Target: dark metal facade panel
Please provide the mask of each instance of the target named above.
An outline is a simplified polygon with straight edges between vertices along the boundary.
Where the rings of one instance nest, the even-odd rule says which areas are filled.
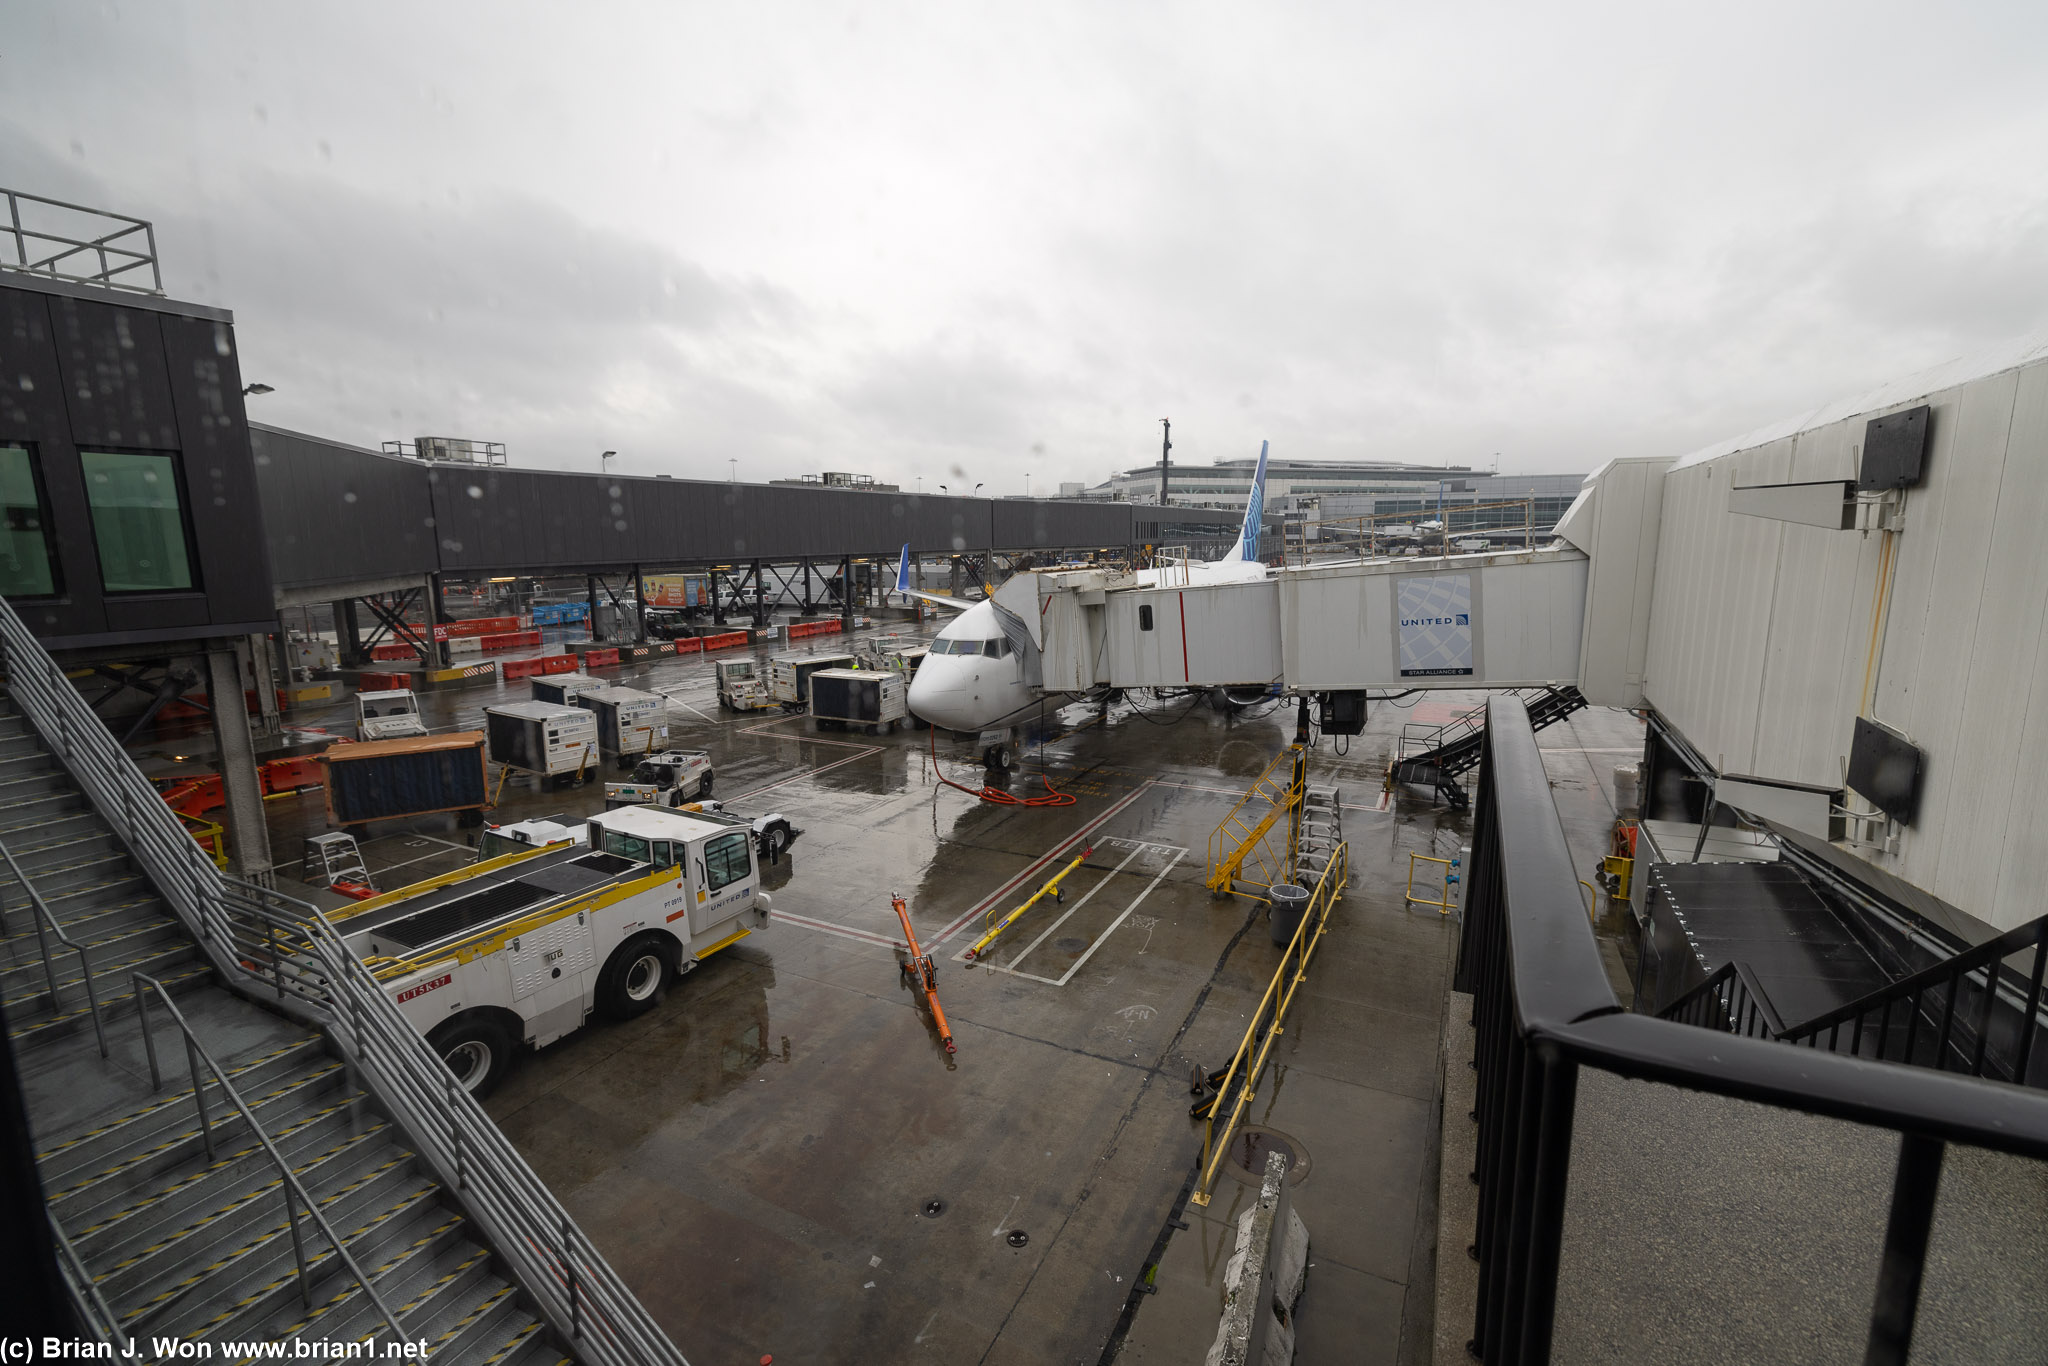
[[[267,537],[277,583],[295,588],[347,583],[379,578],[423,577],[439,569],[428,469],[418,464],[274,428],[253,426],[250,433]]]
[[[55,648],[179,641],[245,634],[273,619],[270,569],[258,529],[262,518],[249,448],[232,328],[216,310],[198,310],[188,318],[159,300],[144,308],[0,282],[0,443],[31,448],[48,508],[61,584],[58,595],[15,602],[33,629]],[[80,454],[81,448],[174,453],[194,558],[196,589],[171,593],[104,596]]]
[[[906,543],[922,554],[1053,548],[1123,547],[1131,540],[1129,507],[1115,504],[1010,503],[983,499],[533,471],[441,469],[431,470],[440,567],[449,573],[656,568],[698,564],[893,554]]]

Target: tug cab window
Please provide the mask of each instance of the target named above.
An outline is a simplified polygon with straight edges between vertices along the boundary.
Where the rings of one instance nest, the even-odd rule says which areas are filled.
[[[606,829],[604,833],[603,851],[640,863],[652,862],[651,841],[618,831]]]
[[[750,857],[750,836],[744,832],[734,832],[714,837],[705,845],[703,863],[708,891],[715,892],[750,875],[752,868]]]

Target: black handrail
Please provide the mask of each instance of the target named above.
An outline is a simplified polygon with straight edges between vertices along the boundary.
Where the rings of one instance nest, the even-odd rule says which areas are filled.
[[[1518,699],[1497,695],[1490,703],[1456,988],[1473,993],[1477,1086],[1480,1274],[1472,1352],[1489,1363],[1543,1362],[1550,1356],[1579,1067],[1895,1130],[1902,1147],[1864,1359],[1873,1366],[1904,1364],[1910,1344],[1943,1147],[1951,1141],[2036,1159],[2048,1158],[2048,1094],[1925,1069],[1906,1068],[1625,1012],[1608,985],[1526,709]],[[1743,971],[1730,970],[1714,998],[1725,1011],[1730,983],[1764,1000]],[[1740,1021],[1752,1013],[1738,1000]]]
[[[1749,1037],[1781,1039],[1787,1030],[1772,1001],[1746,962],[1731,961],[1709,976],[1705,981],[1657,1013],[1660,1018]]]
[[[2044,968],[2048,968],[2048,917],[2042,917],[2006,932],[1910,976],[1783,1031],[1785,1041],[1817,1047],[1823,1030],[1829,1034],[1831,1050],[1844,1024],[1851,1028],[1851,1049],[1858,1052],[1864,1027],[1874,1013],[1878,1018],[1875,1058],[1885,1058],[1894,1008],[1903,1005],[1906,1031],[1901,1060],[1911,1062],[1921,1020],[1922,997],[1929,991],[1945,988],[1932,1065],[1946,1071],[1952,1044],[1962,1045],[1953,1033],[1959,992],[1963,983],[1981,972],[1976,1018],[1966,1067],[1958,1069],[1972,1076],[1985,1076],[1988,1068],[2002,1079],[2025,1084],[2043,993]],[[2032,966],[2027,978],[2023,1005],[2018,1012],[2016,1052],[2010,1069],[1999,1072],[2000,1064],[1987,1053],[2004,959],[2032,948]]]

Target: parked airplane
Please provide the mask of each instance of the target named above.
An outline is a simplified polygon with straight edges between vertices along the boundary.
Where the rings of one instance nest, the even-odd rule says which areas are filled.
[[[1048,698],[1058,696],[1032,684],[1025,678],[1023,657],[1004,628],[994,602],[962,600],[911,588],[908,545],[904,546],[894,591],[961,613],[938,633],[911,683],[907,700],[911,712],[936,727],[981,734],[984,764],[993,769],[1007,769],[1014,760],[1018,730]],[[1269,571],[1257,555],[1267,476],[1267,443],[1263,441],[1245,516],[1234,550],[1218,561],[1190,563],[1184,570],[1188,584],[1248,582],[1265,578]],[[1138,586],[1154,586],[1183,570],[1173,567],[1139,571]]]

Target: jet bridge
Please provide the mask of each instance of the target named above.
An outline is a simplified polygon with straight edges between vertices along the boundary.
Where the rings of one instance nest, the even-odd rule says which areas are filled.
[[[1027,677],[1034,667],[1047,690],[1077,692],[1097,687],[1270,686],[1303,692],[1369,689],[1509,687],[1578,681],[1590,560],[1585,552],[1568,544],[1538,550],[1349,561],[1280,570],[1263,580],[1228,584],[1099,570],[1021,574],[999,589],[994,599],[1013,643],[1028,635]]]

